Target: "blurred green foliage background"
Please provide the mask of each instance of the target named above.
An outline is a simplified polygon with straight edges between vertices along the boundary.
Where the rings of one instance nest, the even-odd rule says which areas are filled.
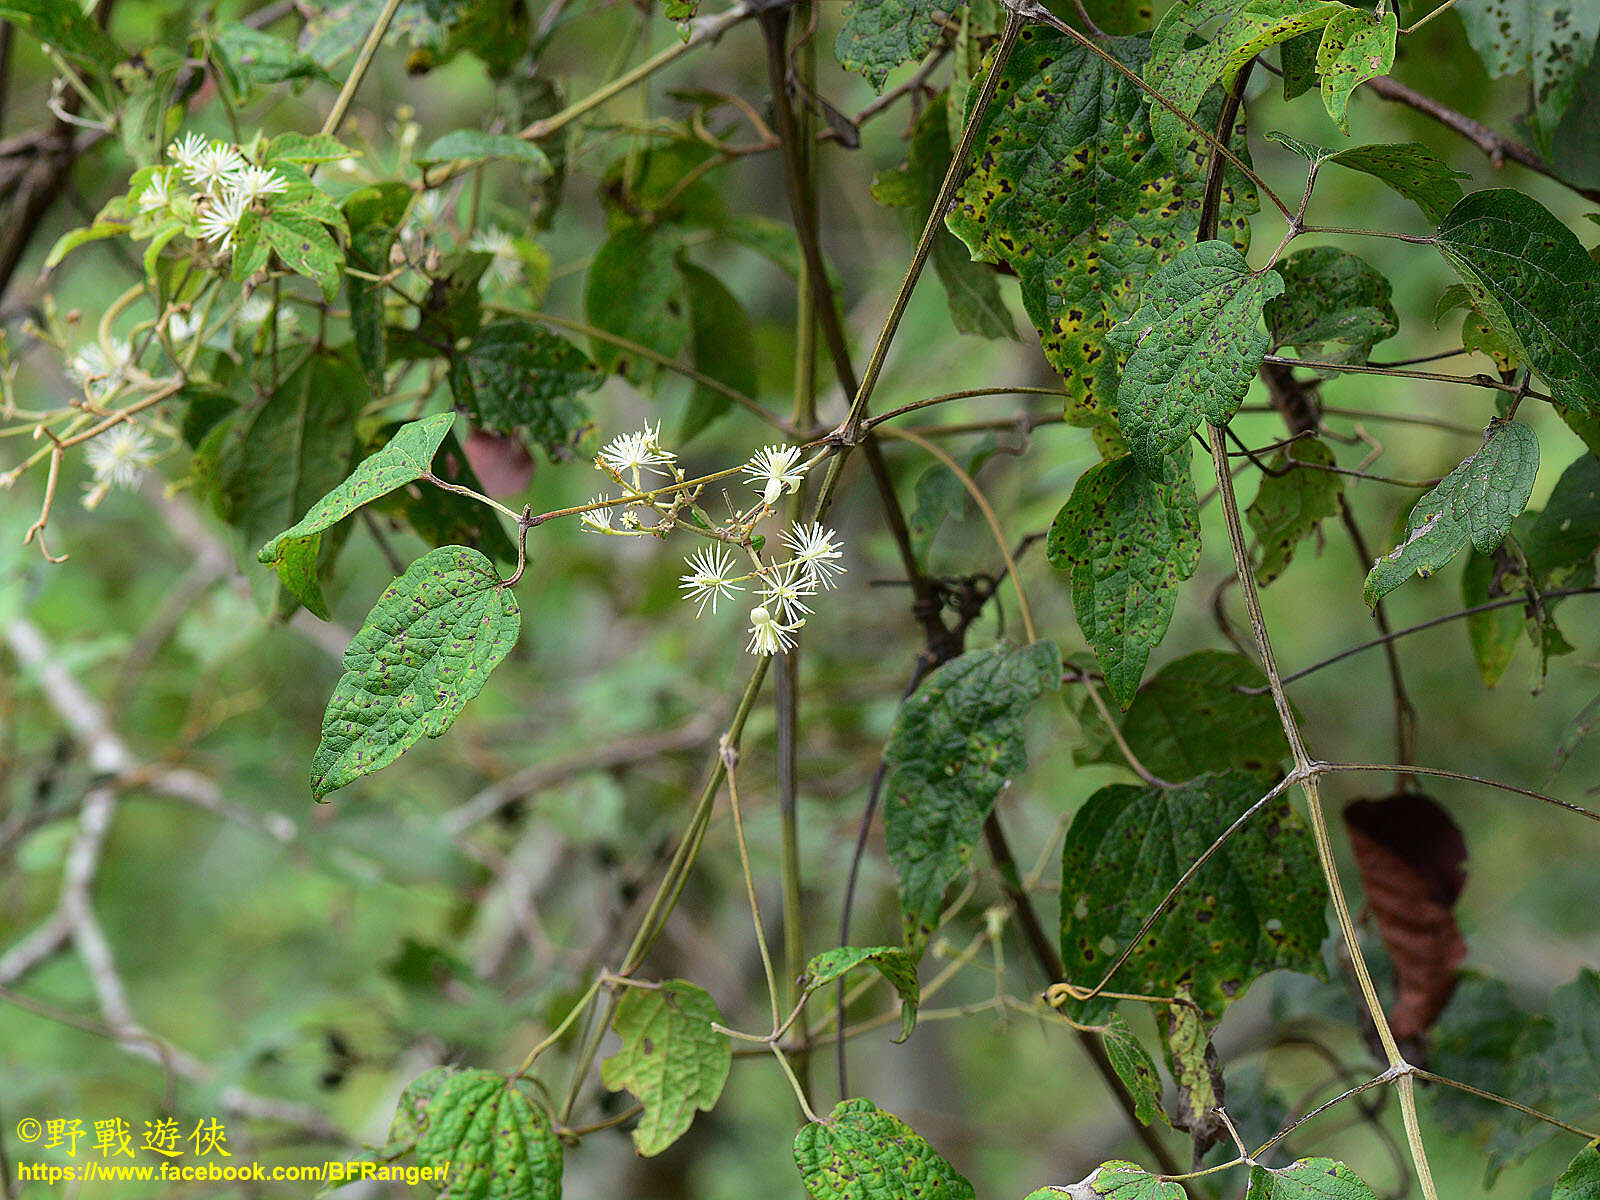
[[[38,472],[0,498],[0,622],[25,614],[142,762],[185,765],[216,780],[233,809],[288,821],[287,842],[244,822],[129,789],[117,811],[92,893],[132,1009],[146,1026],[214,1067],[212,1083],[177,1087],[176,1111],[192,1120],[219,1110],[221,1089],[237,1085],[308,1104],[357,1141],[380,1143],[400,1087],[436,1061],[514,1066],[614,950],[632,903],[661,868],[744,677],[738,616],[694,618],[676,596],[683,546],[583,536],[570,521],[534,531],[521,644],[447,738],[420,743],[393,767],[313,807],[304,780],[343,642],[392,575],[380,546],[358,526],[329,595],[334,625],[271,620],[259,569],[187,497],[177,456],[161,480],[82,512],[80,467],[63,478],[52,543],[71,560],[52,566],[19,542],[41,499]],[[926,1024],[900,1048],[883,1028],[851,1043],[852,1088],[904,1117],[972,1178],[981,1196],[1015,1196],[1139,1148],[1064,1029],[991,1012]],[[871,774],[920,643],[860,463],[852,465],[836,515],[851,568],[842,591],[806,629],[802,685],[801,798],[809,951],[835,945],[844,870]],[[1594,827],[1515,796],[1440,782],[1429,788],[1467,832],[1470,881],[1459,908],[1474,969],[1505,979],[1530,1008],[1600,955]],[[1592,599],[1565,608],[1563,629],[1575,646],[1537,693],[1527,645],[1497,689],[1483,689],[1459,621],[1402,640],[1406,677],[1420,708],[1419,762],[1540,786],[1566,724],[1598,689]],[[15,1161],[20,1117],[152,1120],[168,1103],[162,1070],[67,1016],[97,1018],[93,986],[79,955],[59,953],[0,1002],[0,1136]],[[90,768],[33,667],[11,652],[0,675],[0,953],[52,913]],[[622,1134],[591,1137],[568,1156],[567,1194],[726,1197],[798,1193],[788,1153],[796,1115],[786,1085],[768,1063],[737,1061],[724,1102],[663,1159],[641,1164]],[[760,35],[744,25],[599,111],[543,243],[554,262],[548,311],[579,316],[583,273],[605,230],[596,186],[607,164],[638,144],[638,123],[688,113],[680,94],[706,88],[765,103]],[[861,148],[817,151],[825,248],[842,281],[848,328],[865,353],[912,249],[899,213],[873,203],[868,184],[904,158],[905,103],[865,126]],[[726,811],[719,811],[705,856],[648,970],[698,980],[740,1028],[760,1026],[764,1004]],[[1319,1087],[1330,1069],[1306,1046],[1274,1045],[1287,1020],[1360,1064],[1355,1002],[1268,980],[1230,1013],[1220,1037],[1236,1112]],[[926,278],[914,298],[875,405],[881,409],[963,386],[1052,382],[1007,279],[1021,340],[987,342],[953,333],[937,281]],[[1282,662],[1290,671],[1376,634],[1360,592],[1366,568],[1333,522],[1264,596]],[[492,120],[507,101],[474,58],[408,75],[403,48],[385,48],[356,105],[354,142],[380,159],[413,121],[421,140]],[[1029,768],[1001,804],[1023,864],[1054,852],[1064,818],[1120,768],[1073,765],[1079,732],[1066,704],[1047,697],[1032,719]],[[1096,452],[1085,430],[1054,424],[1003,432],[979,476],[1013,541],[1043,530]],[[1370,650],[1293,685],[1314,751],[1327,760],[1388,759],[1393,747],[1383,658]],[[758,323],[760,397],[786,409],[795,363],[793,282],[755,254],[709,239],[694,254],[743,300]],[[1516,82],[1487,80],[1450,13],[1403,43],[1395,73],[1495,127],[1510,129],[1524,101]],[[628,48],[636,59],[678,37],[672,24],[618,3],[587,5],[552,36],[541,69],[579,96]],[[1465,142],[1363,90],[1352,103],[1353,142],[1424,140],[1481,186],[1511,183],[1575,224],[1586,210],[1567,190],[1509,164],[1498,171]],[[1393,280],[1402,332],[1380,352],[1392,359],[1451,348],[1457,334],[1429,320],[1451,273],[1430,249],[1376,238],[1358,250]],[[1213,612],[1245,628],[1215,504],[1205,507],[1205,557],[1151,666],[1226,643]],[[1425,415],[1480,429],[1495,411],[1488,391],[1347,376],[1323,385],[1327,404]],[[1441,430],[1332,415],[1332,429],[1369,438],[1373,470],[1412,480],[1442,475],[1476,444]],[[1297,194],[1304,164],[1261,136],[1277,127],[1328,144],[1339,139],[1316,104],[1284,105],[1275,80],[1259,72],[1247,106],[1255,164],[1284,194]],[[741,787],[766,912],[779,908],[770,706],[761,704],[745,737]],[[1319,223],[1424,232],[1415,209],[1365,176],[1327,172],[1310,211]],[[12,319],[41,300],[36,266],[20,273],[5,310],[19,404],[64,394],[60,361]],[[58,310],[95,314],[132,273],[115,251],[90,247],[49,280]],[[592,399],[601,438],[658,418],[673,429],[688,388],[670,379],[649,396],[614,378]],[[128,165],[111,143],[81,161],[33,256],[122,185]],[[782,216],[784,197],[774,156],[755,153],[710,176],[731,211]],[[1071,654],[1082,649],[1065,587],[1034,546],[1022,566],[1041,631]],[[986,527],[972,511],[938,530],[931,566],[952,576],[999,568]],[[874,834],[854,924],[857,942],[896,940],[893,876]],[[150,0],[117,7],[112,24],[124,41],[182,43],[201,8]],[[341,1155],[269,1121],[230,1121],[234,1153],[276,1163]],[[999,984],[1025,996],[1039,981],[1009,938],[1003,958],[972,963],[940,1003],[982,1002]],[[1380,1139],[1362,1126],[1296,1139],[1296,1151],[1348,1157],[1381,1190],[1394,1178]],[[1347,491],[1374,551],[1387,547],[1417,493],[1362,480]],[[1479,1195],[1483,1163],[1470,1142],[1441,1133],[1425,1088],[1424,1116],[1446,1196]],[[539,510],[586,502],[597,486],[588,462],[540,463],[522,502]],[[767,433],[736,413],[682,451],[692,473],[740,461]],[[823,3],[819,88],[842,112],[858,112],[874,94],[826,53],[840,6]],[[1392,598],[1397,627],[1460,607],[1457,566]],[[31,43],[15,39],[8,128],[43,103],[49,68]],[[1582,446],[1552,414],[1525,409],[1544,450],[1534,508]],[[453,832],[451,813],[517,772],[542,774],[541,785],[494,817]],[[1049,397],[993,397],[936,409],[939,422],[1049,412]],[[530,203],[514,170],[485,173],[482,211],[517,226]],[[1495,1195],[1524,1197],[1576,1149],[1563,1139],[1499,1181]],[[270,109],[269,128],[315,128],[333,92],[318,84]],[[963,946],[999,893],[985,863],[979,889],[935,953]],[[1573,797],[1595,782],[1600,749],[1582,748],[1552,787]],[[1001,592],[970,644],[1018,633],[1013,597]],[[903,442],[888,449],[904,496],[929,463]],[[1384,776],[1342,776],[1327,787],[1334,803],[1387,788]],[[1235,423],[1250,445],[1282,435],[1266,411]],[[832,1049],[820,1051],[811,1077],[819,1101],[833,1099]],[[1253,223],[1257,260],[1283,232],[1270,209]],[[227,118],[214,100],[192,112],[192,126],[224,134]],[[402,559],[422,549],[408,532],[384,529]],[[305,1194],[192,1186],[184,1195]],[[600,1096],[586,1110],[599,1120],[620,1103]],[[0,466],[28,446],[0,444]]]

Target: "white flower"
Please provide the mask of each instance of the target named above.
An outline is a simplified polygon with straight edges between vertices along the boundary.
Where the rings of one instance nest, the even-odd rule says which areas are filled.
[[[798,465],[802,454],[800,448],[784,446],[767,446],[755,454],[742,469],[752,484],[763,488],[763,503],[771,505],[786,491],[793,492],[800,486],[806,468]]]
[[[185,342],[199,332],[202,323],[199,316],[191,313],[174,313],[167,320],[167,331],[170,338],[175,342],[180,343]]]
[[[653,428],[647,424],[638,432],[616,437],[600,451],[599,460],[607,468],[619,475],[631,473],[636,482],[639,470],[649,470],[662,475],[669,474],[660,468],[672,464],[677,456],[663,448],[659,442],[659,423]]]
[[[179,169],[192,177],[208,147],[208,142],[197,133],[191,131],[180,141],[173,142],[169,148],[172,159]]]
[[[476,234],[468,243],[468,249],[489,254],[493,257],[484,276],[505,285],[515,285],[522,282],[523,268],[510,233],[496,227],[491,227]]]
[[[114,391],[133,362],[132,350],[128,342],[112,338],[106,346],[96,342],[89,343],[80,349],[67,364],[69,371],[83,387],[88,398],[92,400],[102,399]]]
[[[185,173],[192,182],[206,192],[216,192],[231,184],[234,176],[245,170],[248,164],[236,148],[223,142],[213,142],[202,150],[191,165],[184,167]]]
[[[266,196],[286,192],[288,185],[287,181],[270,168],[251,164],[235,172],[228,181],[232,192],[237,193],[247,203]]]
[[[815,594],[817,585],[809,570],[799,562],[791,562],[774,569],[771,577],[759,591],[764,606],[776,612],[781,620],[795,622],[797,627],[812,610],[803,602],[804,598]]]
[[[611,522],[614,509],[609,506],[589,510],[581,514],[580,523],[582,527],[597,533],[608,533],[613,532]],[[609,500],[607,496],[595,496],[593,503],[599,503]]]
[[[846,568],[836,564],[842,553],[842,548],[833,531],[814,522],[807,525],[795,525],[781,535],[783,542],[793,551],[793,561],[802,564],[816,586],[832,590],[836,585],[832,577],[846,572]]]
[[[139,212],[147,213],[166,209],[170,203],[170,173],[168,169],[160,168],[154,171],[138,199]]]
[[[439,190],[431,190],[421,194],[411,208],[411,221],[420,227],[429,228],[435,224],[443,213],[445,205],[444,195]]]
[[[199,220],[200,235],[204,239],[215,243],[218,250],[229,250],[238,225],[248,207],[248,200],[240,193],[229,189],[220,196],[210,197],[207,205]]]
[[[273,305],[269,297],[256,294],[242,302],[237,313],[237,319],[241,324],[260,325],[270,317]]]
[[[735,565],[733,557],[727,550],[719,546],[703,548],[685,561],[690,571],[680,577],[680,588],[684,590],[686,600],[697,603],[697,618],[701,615],[708,601],[715,615],[718,598],[730,598],[743,589],[729,579]]]
[[[131,489],[137,487],[145,471],[154,460],[153,443],[149,435],[124,421],[89,442],[86,455],[96,483],[119,486]]]
[[[801,621],[786,624],[775,619],[763,605],[751,609],[749,636],[747,651],[752,654],[770,655],[791,650],[797,644],[792,634],[805,623]]]

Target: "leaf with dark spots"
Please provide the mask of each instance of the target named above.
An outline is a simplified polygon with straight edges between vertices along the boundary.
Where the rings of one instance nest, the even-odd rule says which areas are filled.
[[[1177,781],[1231,768],[1273,774],[1290,753],[1264,676],[1254,663],[1235,652],[1200,651],[1167,664],[1141,687],[1121,725],[1122,736],[1142,764],[1158,777]],[[1124,761],[1092,706],[1081,719],[1094,743],[1077,761],[1119,763]]]
[[[343,655],[344,672],[324,714],[321,740],[313,759],[310,784],[317,799],[389,764],[422,736],[440,737],[486,684],[489,674],[511,650],[520,630],[520,609],[486,557],[469,547],[445,546],[420,557],[384,591]]]
[[[1003,647],[968,652],[937,669],[903,705],[883,754],[889,770],[885,783],[884,818],[887,849],[899,875],[904,944],[913,957],[919,959],[938,920],[943,893],[968,864],[984,822],[1001,792],[1027,764],[1022,722],[1042,690],[1057,688],[1061,674],[1060,654],[1052,643],[1044,642],[1013,650]]]
[[[825,1119],[806,1123],[796,1135],[793,1154],[806,1190],[813,1200],[887,1200],[891,1197],[914,1197],[918,1200],[975,1200],[972,1185],[929,1143],[897,1117],[861,1098],[842,1100]]]
[[[1467,947],[1452,910],[1465,884],[1466,842],[1449,813],[1428,797],[1413,793],[1400,793],[1386,798],[1357,800],[1344,809],[1344,818],[1370,909],[1395,969],[1397,994],[1388,1019],[1397,1038],[1417,1038],[1431,1028],[1451,997]]]
[[[1322,975],[1320,948],[1326,933],[1326,893],[1308,832],[1288,800],[1281,795],[1254,811],[1180,891],[1107,985],[1115,991],[1170,997],[1185,987],[1208,1021],[1215,1021],[1258,975],[1278,968]],[[1068,979],[1086,987],[1097,984],[1187,869],[1262,796],[1266,787],[1256,775],[1228,772],[1205,776],[1170,790],[1113,785],[1094,793],[1073,819],[1062,850],[1061,949]],[[1100,1020],[1114,1002],[1099,996],[1089,1001],[1068,1001],[1067,1010],[1076,1021]]]
[[[1185,134],[1174,156],[1152,145],[1148,103],[1139,85],[1065,35],[1034,25],[1023,30],[978,135],[974,162],[947,222],[981,261],[1007,263],[1018,275],[1023,306],[1038,330],[1044,354],[1066,384],[1068,419],[1098,427],[1110,422],[1118,377],[1117,362],[1105,343],[1108,330],[1136,308],[1147,280],[1197,239],[1208,149],[1199,137]],[[1217,235],[1242,252],[1249,246],[1249,216],[1259,208],[1254,188],[1231,167],[1224,172]],[[1151,51],[1148,36],[1108,38],[1102,46],[1130,72],[1141,72]],[[1214,90],[1201,105],[1198,120],[1207,129],[1217,128],[1221,98]],[[1242,113],[1229,144],[1248,163]]]
[[[723,1019],[712,997],[697,985],[675,979],[651,988],[629,987],[617,1007],[612,1026],[623,1045],[602,1063],[601,1076],[606,1087],[616,1090],[626,1089],[639,1098],[645,1110],[632,1135],[640,1156],[659,1155],[688,1130],[696,1110],[709,1111],[719,1098],[731,1065],[731,1038],[713,1027]]]
[[[1160,1016],[1168,1066],[1177,1087],[1177,1102],[1172,1119],[1173,1128],[1190,1132],[1196,1161],[1228,1134],[1220,1113],[1225,1100],[1225,1086],[1220,1062],[1203,1017],[1185,988],[1180,988],[1174,1002]]]
[[[564,1149],[543,1106],[522,1091],[520,1085],[493,1071],[464,1070],[430,1082],[431,1091],[416,1142],[417,1164],[426,1167],[446,1167],[448,1174],[439,1200],[560,1200]]]
[[[1130,455],[1096,465],[1080,476],[1071,496],[1053,521],[1045,547],[1051,565],[1070,574],[1074,613],[1085,639],[1094,650],[1106,678],[1108,693],[1122,709],[1133,701],[1150,654],[1166,634],[1176,603],[1178,584],[1193,574],[1200,556],[1200,526],[1194,486],[1186,455],[1169,465],[1164,477],[1145,474]]]

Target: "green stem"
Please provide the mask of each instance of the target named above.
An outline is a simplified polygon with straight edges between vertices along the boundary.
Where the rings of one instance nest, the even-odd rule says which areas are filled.
[[[398,10],[401,0],[387,0],[361,48],[352,69],[325,120],[320,132],[324,135],[334,135],[347,114],[350,105],[384,37]]]

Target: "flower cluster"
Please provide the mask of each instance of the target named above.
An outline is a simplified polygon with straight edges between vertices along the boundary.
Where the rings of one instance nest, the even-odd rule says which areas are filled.
[[[798,447],[765,446],[738,470],[760,496],[755,503],[718,527],[695,504],[701,485],[687,480],[673,452],[662,445],[658,425],[611,439],[596,456],[595,465],[623,490],[621,496],[598,496],[581,514],[581,523],[588,531],[617,536],[662,536],[681,521],[715,543],[688,556],[679,585],[685,600],[695,605],[697,617],[751,588],[758,602],[750,609],[746,648],[750,654],[769,655],[791,651],[820,591],[833,589],[846,569],[840,564],[842,546],[834,532],[817,523],[796,524],[781,531],[779,541],[787,554],[763,560],[764,541],[753,532],[786,493],[797,492],[810,465]],[[741,571],[741,555],[749,562]]]
[[[288,181],[274,169],[249,162],[239,147],[190,132],[170,146],[171,165],[154,169],[135,201],[141,214],[159,215],[190,210],[195,214],[199,236],[221,254],[230,251],[240,222],[252,205],[288,190]]]

